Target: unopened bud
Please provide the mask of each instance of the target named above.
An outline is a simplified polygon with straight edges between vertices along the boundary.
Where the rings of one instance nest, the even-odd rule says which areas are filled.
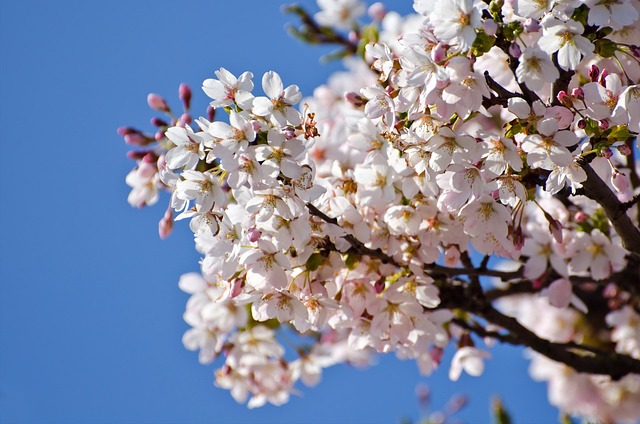
[[[253,243],[257,242],[260,238],[262,234],[263,233],[254,226],[248,230],[248,239]]]
[[[424,384],[419,384],[416,388],[416,396],[420,405],[424,408],[426,408],[429,403],[430,397],[430,390],[428,385]]]
[[[387,11],[383,3],[379,2],[376,2],[371,5],[368,9],[368,14],[371,19],[378,22],[381,22],[384,18],[387,13]]]
[[[181,115],[178,121],[178,125],[184,127],[192,122],[192,118],[191,117],[188,113],[185,113]]]
[[[153,117],[151,120],[151,124],[157,127],[166,127],[170,125],[165,121],[158,117]]]
[[[631,148],[627,145],[626,144],[622,144],[617,146],[616,147],[620,153],[621,154],[625,156],[627,156],[631,154],[632,152]]]
[[[154,164],[157,162],[158,158],[154,152],[149,152],[142,158],[142,162],[144,162],[148,164]]]
[[[385,284],[385,277],[381,277],[375,282],[374,287],[376,294],[378,294],[382,293],[383,290],[384,292]]]
[[[606,78],[609,74],[609,72],[607,69],[603,69],[600,73],[599,77],[598,78],[598,83],[604,87],[606,88]]]
[[[594,64],[593,66],[592,64],[588,72],[589,77],[591,82],[596,82],[598,79],[600,72],[599,68]]]
[[[168,112],[169,108],[164,98],[159,95],[154,93],[150,93],[147,97],[147,100],[149,107],[155,110],[163,111],[164,112]]]
[[[608,147],[606,147],[601,150],[602,157],[606,158],[604,159],[609,159],[611,158],[613,154],[612,150]]]
[[[158,141],[162,140],[164,138],[165,134],[166,133],[162,130],[159,130],[155,133],[154,138],[157,142]]]
[[[210,106],[208,106],[207,109],[207,117],[209,121],[209,122],[213,122],[215,118],[216,110],[214,107]]]
[[[366,103],[366,100],[356,92],[346,92],[344,95],[344,100],[349,103],[353,106],[357,108],[358,108],[362,106]]]
[[[604,297],[611,298],[617,297],[619,290],[617,286],[613,283],[608,283],[605,287],[602,293]]]
[[[573,102],[569,95],[563,90],[561,90],[557,95],[557,100],[562,104],[567,107],[571,107],[573,106]]]
[[[124,127],[120,127],[117,129],[117,133],[121,136],[124,136],[133,132],[135,132],[139,133],[139,131],[133,127],[123,126]]]
[[[446,58],[448,48],[446,44],[441,43],[439,43],[431,49],[431,58],[435,63],[439,63],[445,60]]]
[[[544,215],[547,220],[549,224],[549,229],[552,235],[556,242],[561,244],[563,241],[562,224],[545,211]]]
[[[521,56],[522,52],[522,51],[519,45],[515,42],[514,42],[509,45],[509,55],[517,59]]]
[[[243,280],[239,278],[236,278],[231,281],[230,293],[229,296],[230,298],[234,298],[238,296],[242,291],[243,285]]]
[[[192,95],[192,93],[190,87],[185,83],[181,83],[178,91],[179,97],[183,102],[185,109],[185,111],[188,111],[190,107],[190,103]]]
[[[348,40],[352,43],[357,43],[359,40],[359,35],[355,30],[354,32],[353,30],[348,33]]]
[[[583,100],[584,98],[584,92],[582,88],[581,87],[577,87],[573,89],[571,93],[572,97],[573,97],[579,100]]]
[[[585,212],[581,211],[578,211],[574,216],[574,220],[579,223],[587,222],[588,216]]]
[[[130,145],[141,146],[145,146],[149,144],[153,141],[139,132],[132,132],[125,135],[124,138],[125,143]]]
[[[514,231],[512,235],[513,237],[513,242],[514,248],[518,251],[522,250],[523,247],[525,242],[525,237],[522,229],[519,225]]]
[[[494,36],[496,33],[498,28],[498,24],[492,19],[488,19],[483,22],[483,29],[486,34],[490,36]]]
[[[159,222],[159,235],[161,239],[165,239],[169,236],[172,231],[173,227],[173,221],[172,210],[169,206],[163,217]]]
[[[524,27],[525,31],[530,32],[538,32],[541,28],[540,22],[538,20],[531,18],[527,18],[525,22],[524,23]]]
[[[127,158],[134,160],[140,160],[147,155],[147,154],[151,152],[147,150],[131,150],[126,153]]]
[[[580,119],[577,123],[578,128],[582,129],[586,128],[587,124],[585,120],[584,119]]]
[[[630,50],[633,55],[637,58],[640,58],[640,47],[636,45],[632,45],[631,47],[630,45]]]
[[[609,123],[606,119],[604,120],[599,121],[598,126],[601,130],[607,130],[609,127]]]
[[[614,170],[611,177],[611,182],[615,189],[620,193],[627,194],[630,188],[630,180],[628,176],[624,173]]]

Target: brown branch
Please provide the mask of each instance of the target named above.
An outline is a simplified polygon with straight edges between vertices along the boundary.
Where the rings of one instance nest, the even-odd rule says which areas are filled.
[[[476,315],[481,318],[506,330],[507,334],[493,332],[489,333],[482,329],[479,334],[486,334],[506,343],[526,346],[554,361],[562,363],[572,368],[578,372],[611,376],[613,380],[618,380],[630,373],[640,374],[640,361],[629,356],[611,352],[605,352],[592,347],[575,343],[555,343],[540,337],[513,318],[503,314],[494,308],[490,301],[484,296],[473,296],[465,285],[439,284],[442,301],[440,307],[452,309],[460,309]],[[467,326],[473,330],[481,327]]]
[[[633,223],[627,214],[624,206],[601,178],[597,174],[590,165],[585,157],[580,157],[577,162],[587,174],[587,180],[582,183],[584,194],[601,205],[607,217],[611,222],[615,230],[620,237],[622,241],[623,246],[635,256],[640,258],[640,230]]]

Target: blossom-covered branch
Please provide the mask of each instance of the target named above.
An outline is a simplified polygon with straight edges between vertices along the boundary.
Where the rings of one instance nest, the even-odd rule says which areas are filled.
[[[127,126],[118,131],[134,149],[128,154],[137,164],[125,180],[132,188],[128,201],[137,208],[159,202],[161,190],[171,194],[159,225],[161,238],[170,235],[175,221],[188,220],[201,261],[199,274],[185,274],[178,285],[191,296],[184,317],[191,327],[182,340],[188,349],[199,351],[201,363],[218,362],[215,383],[251,407],[286,403],[298,380],[309,386],[318,384],[322,369],[337,363],[367,364],[376,351],[414,360],[426,375],[441,365],[443,349],[456,350],[448,374],[455,381],[463,371],[479,376],[490,353],[479,344],[487,337],[532,349],[532,376],[550,382],[551,401],[564,411],[602,421],[637,420],[640,415],[640,235],[637,206],[640,190],[637,136],[640,132],[640,48],[631,41],[640,30],[640,2],[583,0],[548,2],[532,1],[414,0],[416,14],[402,17],[378,2],[367,7],[361,0],[318,0],[319,11],[313,14],[296,5],[287,8],[303,22],[293,34],[307,42],[337,45],[341,48],[332,58],[350,57],[346,68],[305,100],[297,85],[286,85],[274,70],[263,74],[258,94],[251,71],[236,75],[221,67],[201,85],[211,104],[204,117],[191,119],[191,89],[180,85],[181,114],[159,95],[149,95],[148,104],[165,116],[152,119],[155,135]],[[298,333],[290,355],[282,342],[283,326]],[[557,387],[571,387],[572,396],[557,396]]]

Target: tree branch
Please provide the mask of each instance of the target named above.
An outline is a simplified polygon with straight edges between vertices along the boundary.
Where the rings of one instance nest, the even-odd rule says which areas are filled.
[[[572,343],[559,343],[551,342],[540,337],[513,318],[503,314],[494,308],[490,301],[485,297],[472,296],[464,285],[446,284],[440,284],[442,302],[440,306],[444,308],[459,309],[472,313],[508,331],[508,334],[489,332],[484,329],[478,331],[479,335],[493,336],[500,341],[507,343],[526,346],[554,361],[562,363],[572,368],[578,372],[611,376],[612,380],[618,380],[630,373],[640,374],[640,361],[623,354],[605,352],[593,347]],[[467,325],[467,328],[474,331],[480,327]]]
[[[601,205],[607,217],[611,222],[615,230],[620,237],[622,241],[623,246],[635,256],[640,258],[640,230],[633,223],[627,214],[624,206],[601,178],[597,174],[590,165],[585,157],[578,158],[578,163],[587,174],[587,180],[582,183],[585,195]]]

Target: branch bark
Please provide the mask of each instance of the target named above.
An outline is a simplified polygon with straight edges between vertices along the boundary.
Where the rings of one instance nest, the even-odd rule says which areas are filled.
[[[615,230],[622,240],[623,247],[640,259],[640,230],[633,223],[627,214],[624,206],[601,178],[597,174],[590,165],[586,159],[583,157],[578,159],[578,163],[587,175],[587,180],[582,183],[585,195],[601,205],[607,217],[611,222]]]

